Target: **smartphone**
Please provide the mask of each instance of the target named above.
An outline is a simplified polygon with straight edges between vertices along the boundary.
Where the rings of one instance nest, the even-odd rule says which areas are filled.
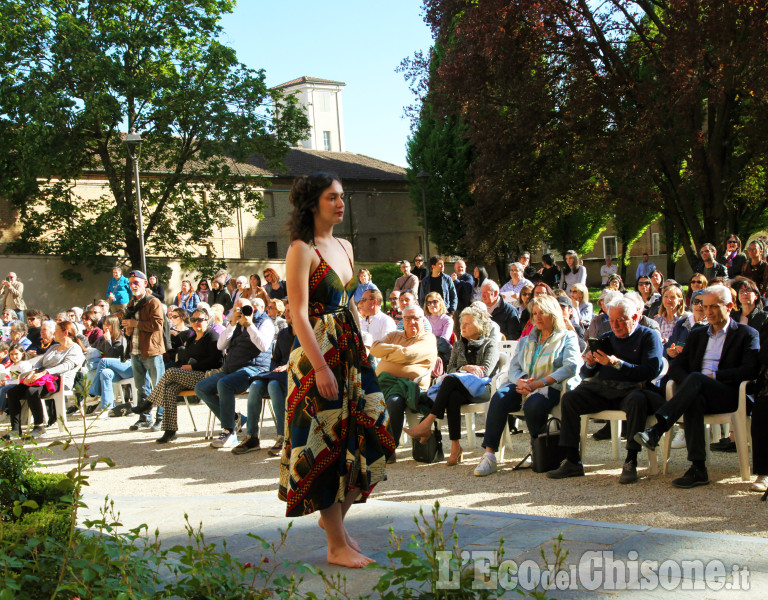
[[[594,353],[600,350],[607,354],[612,354],[612,349],[610,343],[607,339],[599,338],[589,338],[587,342],[590,351]]]

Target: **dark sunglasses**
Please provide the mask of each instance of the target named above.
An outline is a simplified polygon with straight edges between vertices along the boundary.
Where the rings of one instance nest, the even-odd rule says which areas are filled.
[[[692,305],[701,305],[703,304],[703,300],[698,298],[693,300],[692,301]]]
[[[206,318],[191,318],[190,321],[192,323],[200,323],[209,320]]]
[[[728,240],[727,244],[738,244],[738,241],[736,240]]]
[[[637,286],[649,286],[652,284],[649,282],[646,281],[642,282],[638,282]]]

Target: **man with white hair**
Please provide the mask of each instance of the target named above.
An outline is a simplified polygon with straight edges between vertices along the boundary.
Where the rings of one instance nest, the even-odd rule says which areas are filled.
[[[397,446],[401,435],[406,407],[416,412],[421,390],[425,391],[429,388],[430,378],[426,375],[431,372],[437,359],[437,344],[435,336],[425,330],[425,320],[423,310],[414,304],[406,306],[403,311],[403,330],[390,332],[382,340],[373,343],[370,354],[379,360],[376,373],[380,388],[385,397],[390,420],[391,432]],[[414,381],[417,377],[423,377],[417,385]]]
[[[701,297],[709,326],[692,329],[682,351],[673,362],[668,375],[678,386],[675,395],[656,411],[657,423],[652,427],[635,435],[633,439],[651,450],[656,448],[662,435],[683,416],[688,459],[693,464],[683,477],[673,480],[672,485],[679,488],[689,488],[710,483],[705,463],[707,437],[704,422],[704,414],[732,413],[737,409],[739,388],[742,381],[756,379],[760,368],[758,332],[752,328],[729,318],[734,307],[731,290],[723,285],[706,287]]]
[[[508,340],[517,340],[522,332],[522,326],[517,309],[505,301],[501,296],[498,284],[493,280],[486,278],[483,283],[481,289],[481,298],[485,306],[493,321],[498,324],[501,332]]]
[[[557,469],[547,473],[548,478],[557,479],[585,475],[580,457],[579,448],[581,415],[606,410],[621,410],[626,412],[628,433],[627,455],[619,482],[624,484],[637,482],[637,455],[642,446],[633,439],[635,433],[644,431],[647,415],[657,410],[664,400],[649,388],[649,383],[660,374],[662,363],[662,347],[660,338],[648,328],[638,325],[639,315],[635,304],[631,299],[619,298],[607,306],[612,331],[599,338],[599,347],[592,347],[585,353],[585,363],[581,370],[582,383],[573,390],[564,394],[561,400],[562,413],[560,443],[566,457]]]
[[[521,262],[514,262],[509,265],[510,280],[502,286],[500,291],[502,295],[517,300],[520,292],[526,285],[532,285],[534,284],[523,276],[525,268]]]

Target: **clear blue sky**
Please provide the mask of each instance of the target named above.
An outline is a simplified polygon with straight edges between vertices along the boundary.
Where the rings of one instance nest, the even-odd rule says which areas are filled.
[[[431,46],[431,34],[422,17],[421,2],[417,0],[389,0],[384,2],[335,0],[328,2],[297,0],[285,2],[267,2],[256,0],[240,0],[234,12],[223,19],[224,42],[236,50],[240,61],[253,68],[265,68],[268,85],[273,86],[304,75],[346,82],[342,96],[343,100],[346,150],[405,166],[405,146],[410,130],[410,122],[404,115],[404,107],[415,102],[403,77],[394,71],[402,59]]]

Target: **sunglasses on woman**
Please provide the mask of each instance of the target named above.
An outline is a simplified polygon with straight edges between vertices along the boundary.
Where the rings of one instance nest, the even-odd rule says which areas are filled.
[[[200,323],[209,320],[206,318],[202,318],[191,318],[190,321],[192,323]]]

